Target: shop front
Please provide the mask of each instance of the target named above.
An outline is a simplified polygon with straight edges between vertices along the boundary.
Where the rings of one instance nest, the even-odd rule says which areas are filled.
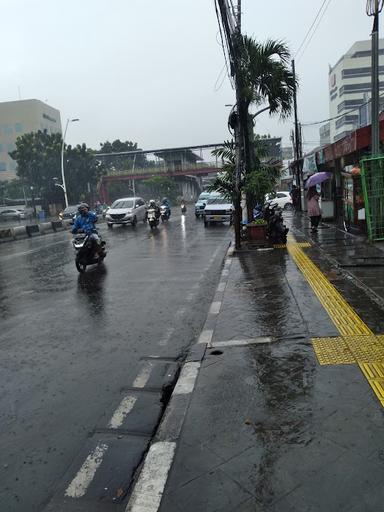
[[[348,231],[351,230],[353,231],[366,232],[365,208],[360,173],[360,168],[356,166],[346,166],[341,174],[342,180],[342,221],[344,229]]]

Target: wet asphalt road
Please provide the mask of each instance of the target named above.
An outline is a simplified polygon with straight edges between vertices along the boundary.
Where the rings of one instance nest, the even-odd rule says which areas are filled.
[[[1,320],[0,407],[0,477],[1,481],[0,496],[1,509],[8,512],[41,511],[53,494],[62,477],[94,428],[101,416],[110,416],[120,401],[119,389],[131,385],[136,376],[140,358],[149,356],[180,357],[200,333],[219,277],[222,261],[231,236],[228,227],[220,226],[205,229],[202,222],[196,221],[190,210],[185,219],[176,214],[169,223],[152,233],[146,225],[107,230],[104,224],[100,229],[108,243],[108,253],[104,267],[91,269],[80,277],[75,268],[70,234],[65,232],[0,245],[0,316]]]

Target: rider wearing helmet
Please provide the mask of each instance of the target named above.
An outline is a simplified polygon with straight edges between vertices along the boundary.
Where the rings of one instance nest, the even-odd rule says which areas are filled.
[[[153,209],[155,210],[155,214],[156,218],[159,218],[160,216],[160,209],[158,205],[154,199],[151,199],[149,202],[149,209]]]
[[[167,209],[169,213],[169,217],[171,214],[171,206],[169,201],[165,196],[161,201],[161,206],[165,206]]]
[[[93,212],[91,212],[88,203],[81,203],[78,207],[79,214],[76,218],[75,222],[72,229],[72,233],[76,233],[80,230],[87,234],[98,233],[94,225],[97,221],[97,215]]]
[[[81,203],[78,207],[79,216],[77,216],[72,229],[72,233],[75,234],[79,232],[83,232],[87,235],[89,235],[89,239],[95,242],[98,248],[97,251],[101,250],[101,241],[96,228],[94,224],[98,221],[97,216],[94,212],[91,212],[88,203]]]

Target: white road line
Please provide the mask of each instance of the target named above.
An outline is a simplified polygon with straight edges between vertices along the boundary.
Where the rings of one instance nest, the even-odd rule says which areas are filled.
[[[188,301],[189,302],[193,300],[195,296],[195,293],[194,292],[190,292],[186,297],[186,301]]]
[[[170,339],[174,333],[175,332],[175,328],[173,327],[169,327],[166,331],[164,335],[160,340],[159,343],[160,346],[166,346]]]
[[[212,339],[213,334],[213,330],[209,330],[207,329],[202,331],[198,339],[197,343],[203,343],[210,344]]]
[[[194,388],[200,366],[200,362],[189,362],[184,365],[179,378],[173,392],[173,395],[187,394],[192,393]]]
[[[238,340],[218,341],[211,344],[210,347],[211,348],[227,347],[234,346],[243,346],[255,344],[271,343],[271,342],[275,341],[275,338],[267,336],[263,337],[261,337],[249,339]]]
[[[182,307],[178,309],[175,314],[177,317],[181,317],[185,315],[187,312],[187,307]]]
[[[143,367],[139,374],[137,376],[133,383],[133,387],[139,388],[143,388],[147,383],[149,379],[152,369],[153,366],[151,362],[147,362]]]
[[[135,486],[125,512],[156,512],[160,505],[164,489],[173,460],[176,447],[176,442],[159,442],[152,444],[145,460],[144,465],[138,480]]]
[[[225,282],[219,282],[219,284],[217,288],[217,291],[220,292],[224,292],[225,288],[227,283]]]
[[[119,428],[123,423],[125,418],[129,414],[136,402],[138,397],[128,396],[124,397],[117,409],[115,411],[110,421],[108,426],[113,429]]]
[[[214,303],[213,301],[210,307],[209,314],[214,315],[215,315],[219,314],[222,303],[221,301],[215,301]]]
[[[65,492],[65,495],[72,498],[79,498],[83,496],[93,479],[97,469],[101,465],[104,455],[108,448],[108,445],[104,444],[99,444],[91,454],[86,459],[77,474],[68,487]]]

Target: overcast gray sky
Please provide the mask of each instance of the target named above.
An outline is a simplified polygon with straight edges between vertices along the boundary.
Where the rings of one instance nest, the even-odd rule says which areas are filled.
[[[224,59],[220,44],[213,0],[65,0],[2,0],[2,36],[0,102],[18,99],[20,90],[22,99],[34,98],[46,101],[61,112],[62,121],[69,117],[80,117],[80,122],[70,126],[67,141],[73,144],[83,142],[97,149],[101,141],[119,139],[136,141],[142,149],[214,143],[228,138],[226,104],[234,102],[234,93],[227,78],[222,74]],[[333,64],[355,41],[369,38],[372,22],[365,14],[365,0],[331,0],[329,7],[310,44],[297,64],[297,72],[300,78],[299,113],[301,122],[315,121],[328,117],[328,63]],[[303,39],[323,0],[243,0],[243,31],[262,41],[268,38],[285,39],[294,54]],[[289,144],[290,121],[282,123],[265,113],[258,119],[257,132],[286,137],[284,143]],[[318,138],[318,127],[304,130],[305,143],[313,146]]]

